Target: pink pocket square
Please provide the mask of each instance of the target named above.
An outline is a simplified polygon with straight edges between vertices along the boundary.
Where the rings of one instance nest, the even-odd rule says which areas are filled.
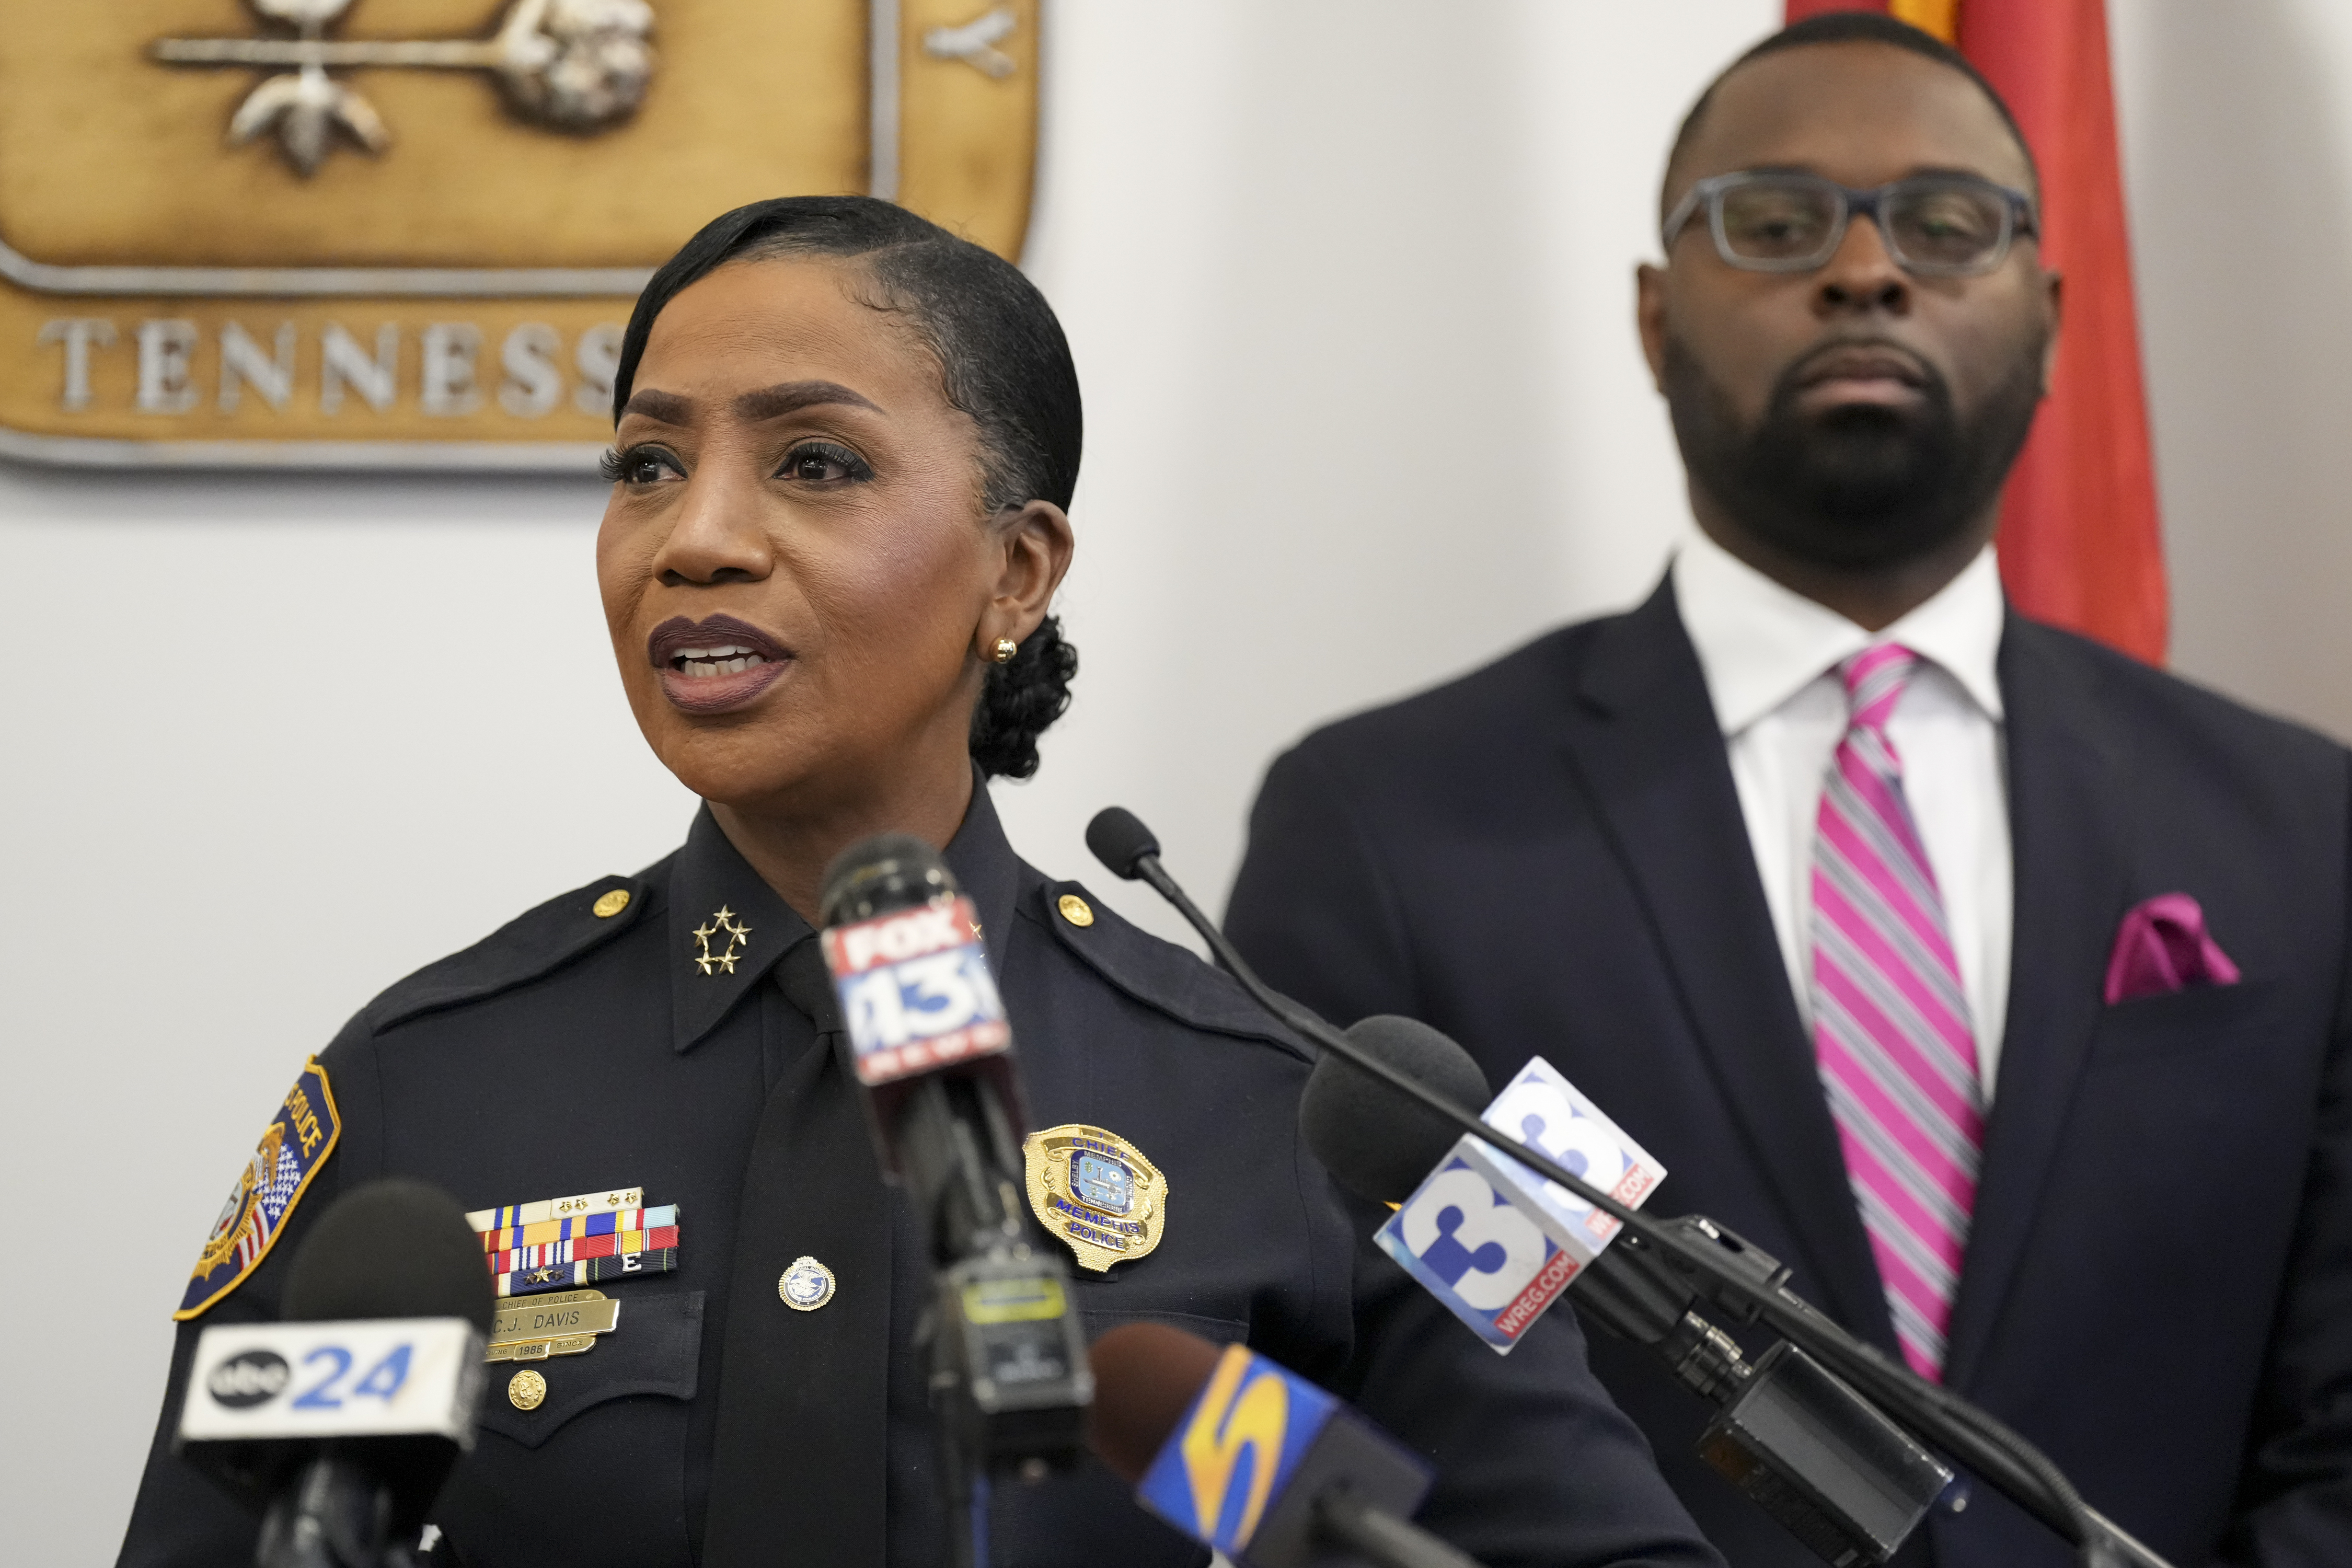
[[[2241,971],[2207,933],[2201,907],[2192,896],[2177,892],[2150,897],[2127,912],[2120,924],[2105,977],[2105,998],[2108,1005],[2207,985],[2231,985],[2241,980]]]

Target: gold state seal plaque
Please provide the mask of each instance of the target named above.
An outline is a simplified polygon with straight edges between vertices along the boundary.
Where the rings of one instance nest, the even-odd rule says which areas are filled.
[[[1133,1144],[1106,1130],[1083,1124],[1066,1124],[1030,1134],[1024,1146],[1028,1197],[1040,1223],[1068,1244],[1082,1268],[1105,1273],[1113,1264],[1146,1256],[1156,1247],[1164,1229],[1168,1192],[1164,1176]]]
[[[114,0],[102,5],[0,0],[0,456],[66,463],[589,470],[608,435],[611,382],[623,325],[644,279],[701,225],[728,208],[772,195],[863,192],[888,198],[1013,259],[1026,231],[1035,145],[1039,0]]]

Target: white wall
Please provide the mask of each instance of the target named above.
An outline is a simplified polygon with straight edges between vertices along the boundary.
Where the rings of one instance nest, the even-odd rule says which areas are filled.
[[[1221,902],[1257,775],[1270,753],[1315,721],[1465,668],[1561,619],[1627,602],[1646,588],[1682,521],[1678,471],[1630,331],[1631,265],[1648,251],[1653,181],[1675,118],[1711,69],[1778,16],[1777,0],[1325,0],[1141,6],[1063,0],[1053,11],[1044,190],[1029,260],[1076,342],[1091,420],[1077,563],[1064,601],[1085,674],[1036,783],[998,790],[1016,839],[1041,866],[1102,884],[1079,839],[1093,809],[1117,800],[1143,814],[1205,902]],[[7,1560],[48,1565],[110,1561],[151,1425],[177,1289],[224,1189],[302,1057],[381,986],[558,890],[658,858],[681,833],[691,804],[638,742],[611,670],[592,584],[595,485],[533,481],[115,477],[0,468],[0,1168],[16,1205],[20,1265],[0,1303],[0,1341],[14,1351],[0,1475]],[[2116,30],[2183,668],[2352,734],[2352,697],[2335,678],[2352,642],[2334,603],[2349,544],[2333,521],[2352,459],[2345,377],[2352,21],[2325,0],[2118,0]],[[1112,901],[1167,929],[1123,884]]]
[[[2118,95],[2174,608],[2174,666],[2235,695],[2352,739],[2352,620],[2343,609],[2352,574],[2352,10],[2336,0],[2113,0]]]

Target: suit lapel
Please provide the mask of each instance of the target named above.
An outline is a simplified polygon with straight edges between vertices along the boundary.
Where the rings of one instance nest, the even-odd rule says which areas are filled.
[[[2127,889],[2130,837],[2124,749],[2105,725],[2092,676],[2079,660],[2055,658],[2056,635],[2011,616],[2004,633],[1998,668],[2005,707],[2015,905],[2011,993],[1976,1203],[1949,1342],[1947,1381],[1963,1387],[1981,1363],[2015,1275],[2103,1006],[2101,980]]]
[[[1695,1035],[1759,1170],[1805,1254],[1801,1261],[1826,1293],[1825,1305],[1855,1331],[1891,1347],[1891,1326],[1809,1042],[1795,1005],[1703,672],[1680,619],[1669,577],[1641,608],[1597,634],[1577,681],[1580,704],[1568,715],[1567,761],[1595,818],[1637,892]]]

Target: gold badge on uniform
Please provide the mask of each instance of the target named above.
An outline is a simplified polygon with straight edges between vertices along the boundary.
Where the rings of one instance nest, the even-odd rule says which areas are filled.
[[[1032,1133],[1024,1144],[1028,1197],[1039,1222],[1069,1245],[1082,1268],[1105,1273],[1113,1264],[1146,1256],[1157,1247],[1164,1229],[1168,1186],[1160,1172],[1131,1143],[1105,1129],[1083,1124],[1066,1124]]]

